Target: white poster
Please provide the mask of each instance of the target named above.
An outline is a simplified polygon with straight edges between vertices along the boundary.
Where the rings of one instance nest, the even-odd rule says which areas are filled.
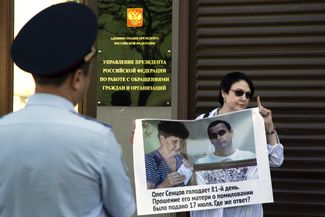
[[[198,120],[137,119],[136,122],[133,146],[137,209],[138,215],[142,215],[188,211],[193,210],[212,209],[224,207],[241,206],[251,204],[273,202],[273,198],[264,123],[257,107],[245,110]]]

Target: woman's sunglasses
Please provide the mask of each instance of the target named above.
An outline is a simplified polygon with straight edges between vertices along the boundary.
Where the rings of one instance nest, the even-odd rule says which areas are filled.
[[[252,96],[251,92],[245,92],[242,90],[237,90],[229,89],[234,92],[237,97],[242,97],[245,93],[245,97],[248,99],[250,99]]]

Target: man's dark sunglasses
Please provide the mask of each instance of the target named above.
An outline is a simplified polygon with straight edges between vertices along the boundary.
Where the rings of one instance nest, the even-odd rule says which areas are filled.
[[[226,134],[228,132],[225,130],[221,130],[216,133],[212,133],[211,136],[210,134],[211,138],[218,138],[218,135],[220,137]]]
[[[234,92],[237,97],[242,97],[245,93],[246,98],[250,99],[252,96],[251,92],[245,92],[242,90],[237,90],[229,89],[232,90]]]

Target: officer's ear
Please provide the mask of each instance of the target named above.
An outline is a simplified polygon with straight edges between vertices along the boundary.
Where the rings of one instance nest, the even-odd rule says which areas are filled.
[[[72,89],[77,90],[81,89],[83,86],[85,77],[85,73],[84,73],[83,69],[78,69],[73,73],[72,74],[70,80],[71,78],[71,85]]]

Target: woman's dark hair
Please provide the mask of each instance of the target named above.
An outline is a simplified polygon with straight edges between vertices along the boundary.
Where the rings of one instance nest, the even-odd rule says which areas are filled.
[[[174,121],[160,121],[160,123],[158,125],[158,134],[163,136],[166,138],[172,136],[174,136],[183,139],[187,139],[189,135],[189,133],[187,129],[183,123]]]
[[[223,78],[220,84],[219,91],[219,100],[221,107],[224,103],[224,100],[222,96],[222,91],[226,92],[224,93],[229,93],[229,91],[232,85],[237,82],[243,80],[247,82],[249,86],[251,92],[251,96],[255,95],[254,94],[254,85],[250,78],[244,73],[240,72],[233,72],[226,74]]]

